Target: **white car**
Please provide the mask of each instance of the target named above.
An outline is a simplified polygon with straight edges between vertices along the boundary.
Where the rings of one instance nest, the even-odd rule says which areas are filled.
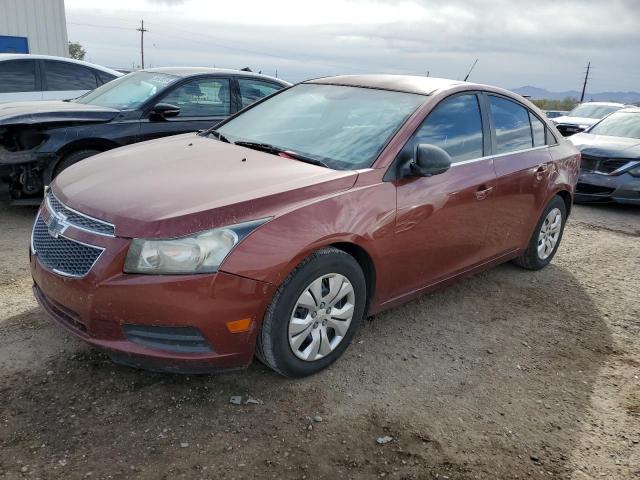
[[[564,137],[569,136],[586,130],[597,123],[603,118],[616,111],[625,107],[625,105],[620,103],[606,102],[585,102],[577,106],[565,115],[556,117],[550,119],[555,123],[557,128]]]
[[[20,54],[0,54],[0,103],[8,102],[44,100],[63,100],[75,98],[108,82],[117,77],[122,76],[120,72],[86,62],[60,57],[42,55]]]

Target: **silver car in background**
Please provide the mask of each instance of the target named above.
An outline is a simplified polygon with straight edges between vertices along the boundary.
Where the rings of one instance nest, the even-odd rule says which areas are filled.
[[[553,118],[550,117],[562,135],[566,137],[586,130],[608,115],[626,106],[620,103],[602,102],[586,102],[577,106],[566,115]]]
[[[0,103],[45,100],[66,100],[78,97],[122,75],[122,73],[105,67],[67,58],[43,55],[19,54],[0,54]]]
[[[613,202],[640,205],[640,107],[632,107],[619,110],[606,117],[586,132],[573,135],[569,139],[581,152],[582,156],[580,173],[576,190],[575,202]]]

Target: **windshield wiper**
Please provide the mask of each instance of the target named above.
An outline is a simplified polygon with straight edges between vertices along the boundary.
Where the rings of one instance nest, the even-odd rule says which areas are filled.
[[[272,145],[264,143],[245,141],[236,141],[235,145],[241,146],[277,155],[281,153],[300,161],[311,164],[327,168],[331,168],[325,162],[304,155],[294,151],[282,149]]]
[[[216,130],[210,129],[211,130],[206,130],[199,133],[204,136],[207,135],[212,135],[218,139],[219,140],[226,143],[232,143],[222,134]]]

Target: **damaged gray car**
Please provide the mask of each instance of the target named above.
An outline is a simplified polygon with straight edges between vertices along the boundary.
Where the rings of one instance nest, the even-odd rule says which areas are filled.
[[[203,68],[176,68],[146,69],[123,76],[72,101],[28,102],[0,104],[0,179],[8,183],[14,204],[39,204],[42,190],[59,173],[75,163],[95,154],[132,143],[209,128],[250,104],[290,85],[282,80],[244,71]]]

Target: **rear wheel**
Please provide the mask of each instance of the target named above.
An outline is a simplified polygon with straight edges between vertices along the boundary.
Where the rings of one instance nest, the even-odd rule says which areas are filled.
[[[366,301],[366,282],[363,272],[356,260],[344,251],[334,248],[324,248],[308,257],[290,274],[277,291],[267,311],[258,337],[257,354],[262,362],[284,376],[299,377],[310,375],[324,369],[340,357],[351,341],[363,317]]]
[[[54,178],[67,168],[76,163],[91,156],[101,153],[101,151],[92,149],[83,149],[71,153],[65,156],[56,166],[54,171],[53,178]]]
[[[541,216],[528,245],[527,249],[522,256],[514,260],[514,263],[524,268],[532,270],[537,270],[546,266],[554,257],[561,241],[566,220],[566,206],[564,200],[558,196],[555,196],[546,207]]]

